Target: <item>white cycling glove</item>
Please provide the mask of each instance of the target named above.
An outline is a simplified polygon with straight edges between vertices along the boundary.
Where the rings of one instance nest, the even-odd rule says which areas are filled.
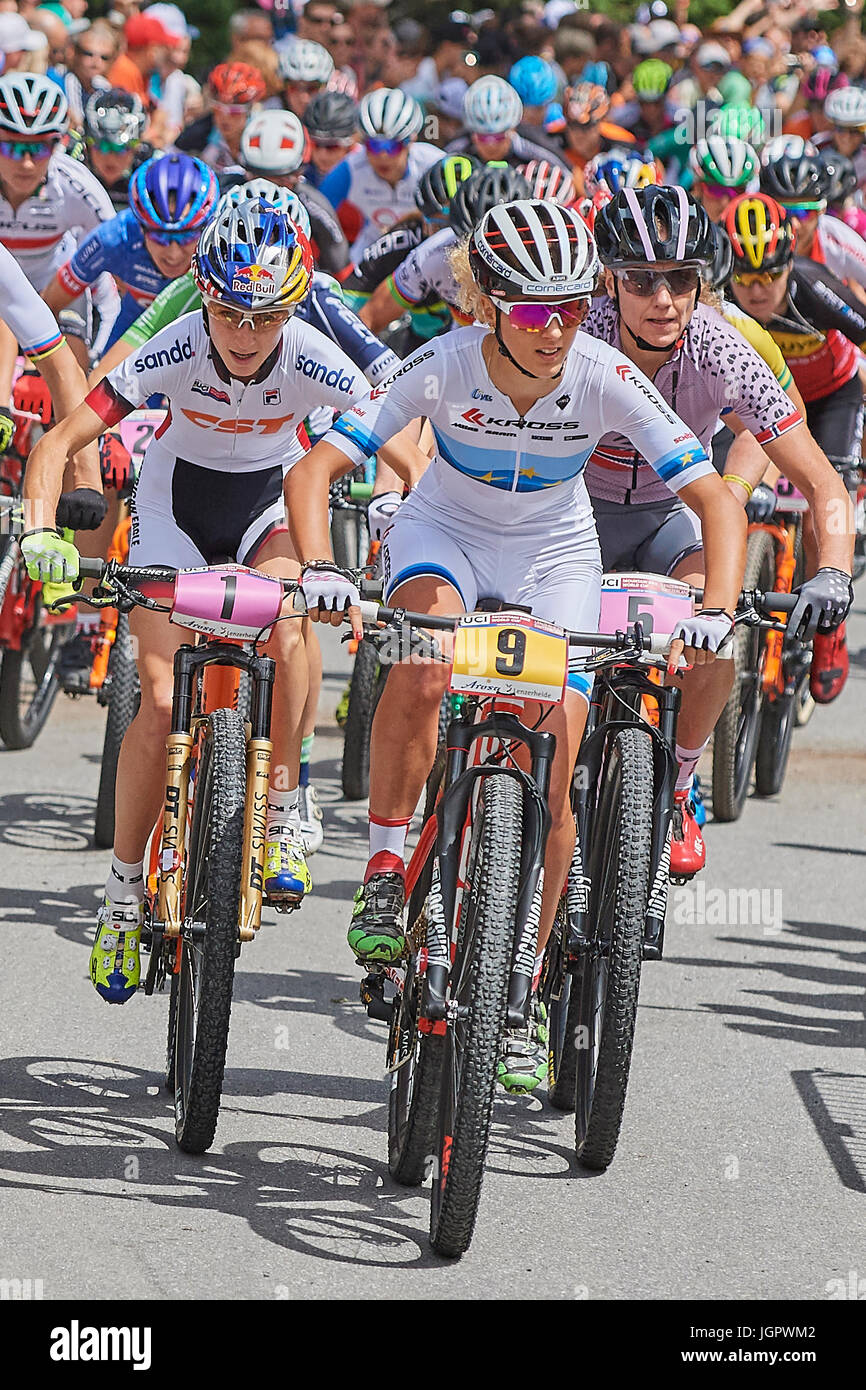
[[[711,651],[717,654],[724,654],[732,639],[734,628],[733,620],[725,610],[700,610],[690,620],[682,622],[672,635],[673,639],[681,639],[687,647]]]
[[[301,584],[308,611],[343,612],[350,606],[354,606],[360,604],[360,594],[352,573],[328,562],[317,562],[304,568],[301,577]]]
[[[367,518],[369,534],[372,540],[381,540],[402,500],[401,495],[395,491],[390,491],[374,497],[370,501],[367,508]]]

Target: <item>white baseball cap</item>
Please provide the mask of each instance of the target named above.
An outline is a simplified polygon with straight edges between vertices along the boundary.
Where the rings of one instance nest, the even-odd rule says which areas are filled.
[[[0,52],[36,52],[48,46],[46,36],[40,31],[32,30],[20,14],[16,12],[2,12],[0,16]]]
[[[200,32],[196,27],[189,25],[184,14],[177,5],[170,3],[156,3],[147,7],[144,12],[147,16],[159,20],[169,32],[179,37],[195,39],[199,37]]]

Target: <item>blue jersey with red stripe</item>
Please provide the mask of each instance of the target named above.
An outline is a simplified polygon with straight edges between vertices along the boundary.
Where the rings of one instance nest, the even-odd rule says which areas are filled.
[[[143,230],[131,210],[127,209],[98,227],[80,244],[72,257],[58,272],[59,281],[69,293],[77,296],[103,273],[108,271],[118,282],[122,294],[120,311],[111,333],[109,344],[114,343],[170,282],[155,265],[145,246]]]

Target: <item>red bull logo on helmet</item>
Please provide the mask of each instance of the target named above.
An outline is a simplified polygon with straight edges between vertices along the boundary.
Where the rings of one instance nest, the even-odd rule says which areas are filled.
[[[278,287],[274,273],[263,266],[256,265],[244,266],[232,266],[232,280],[231,284],[232,292],[243,292],[268,295],[277,293]]]

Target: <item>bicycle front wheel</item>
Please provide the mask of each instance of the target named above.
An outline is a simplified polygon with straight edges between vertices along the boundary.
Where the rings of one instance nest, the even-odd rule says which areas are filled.
[[[613,1159],[622,1123],[635,1030],[642,957],[642,942],[648,898],[652,844],[653,762],[651,735],[637,727],[619,731],[612,739],[603,772],[596,812],[590,826],[591,901],[593,944],[583,957],[572,987],[580,990],[575,1119],[576,1154],[580,1164],[603,1172]]]
[[[461,1256],[470,1245],[478,1210],[492,1114],[497,1063],[505,1020],[520,874],[523,788],[509,775],[492,775],[485,779],[478,798],[471,835],[468,870],[450,986],[451,1013],[444,1039],[435,1170],[433,1180],[430,1234],[432,1247],[440,1256]]]
[[[174,1052],[176,1140],[186,1152],[203,1153],[214,1143],[227,1050],[235,964],[238,947],[238,921],[246,783],[245,770],[245,730],[238,712],[219,708],[209,714],[196,774],[196,785],[185,877],[183,934],[180,941],[181,961],[177,977]]]
[[[714,732],[712,782],[714,819],[724,822],[734,821],[740,817],[748,792],[760,726],[763,695],[761,677],[764,636],[759,629],[739,625],[734,638],[734,684],[727,703],[717,722]],[[772,590],[775,573],[775,540],[766,530],[755,530],[749,536],[743,588]]]
[[[373,720],[389,668],[380,664],[378,651],[370,640],[361,640],[356,653],[349,690],[348,708],[344,731],[344,742],[342,762],[342,789],[346,800],[365,800],[369,793],[370,739]]]
[[[25,749],[32,745],[48,719],[59,689],[58,664],[62,645],[72,633],[75,622],[46,624],[40,601],[37,597],[33,624],[27,633],[23,633],[20,650],[6,649],[0,662],[0,738],[8,749]]]
[[[137,712],[140,698],[140,688],[127,615],[119,614],[115,638],[109,658],[108,673],[110,683],[108,693],[108,707],[96,807],[94,841],[98,848],[111,848],[114,842],[116,773],[120,749],[127,730]]]

